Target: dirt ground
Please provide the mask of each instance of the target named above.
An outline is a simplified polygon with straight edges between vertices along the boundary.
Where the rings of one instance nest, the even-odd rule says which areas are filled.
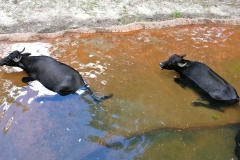
[[[33,32],[34,33],[51,33],[68,29],[83,28],[106,27],[129,24],[129,23],[138,22],[161,21],[179,18],[200,18],[233,19],[240,19],[240,0],[146,0],[70,0],[43,0],[39,1],[35,0],[0,0],[0,34],[19,33]]]

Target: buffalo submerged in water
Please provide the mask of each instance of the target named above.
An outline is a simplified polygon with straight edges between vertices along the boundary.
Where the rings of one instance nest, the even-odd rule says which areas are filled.
[[[25,49],[25,48],[21,51],[14,51],[9,55],[1,60],[0,61],[0,65],[2,66],[4,65],[18,67],[22,68],[28,75],[28,77],[23,77],[22,80],[23,82],[28,83],[34,80],[38,80],[43,85],[47,88],[63,96],[66,95],[74,93],[78,90],[82,88],[86,89],[92,96],[95,100],[100,102],[101,101],[112,97],[112,93],[107,96],[96,97],[89,87],[87,87],[82,77],[79,73],[79,72],[74,69],[71,67],[52,58],[47,56],[31,56],[30,57],[31,53],[23,53]]]
[[[185,86],[191,84],[191,87],[208,101],[209,103],[210,104],[206,104],[199,102],[193,102],[194,107],[195,106],[204,106],[208,108],[211,108],[223,111],[220,107],[220,106],[225,105],[231,105],[235,104],[239,102],[239,97],[235,89],[226,81],[211,69],[211,68],[204,64],[200,62],[187,60],[183,59],[186,55],[185,54],[181,54],[179,55],[175,54],[171,56],[170,56],[168,60],[163,62],[159,64],[161,69],[174,70],[180,74],[180,78],[176,78],[173,80],[182,86]]]

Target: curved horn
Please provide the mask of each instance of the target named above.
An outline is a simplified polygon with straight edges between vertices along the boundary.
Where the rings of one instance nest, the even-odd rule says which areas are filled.
[[[22,51],[19,52],[21,53],[25,50],[25,46]]]
[[[187,61],[186,63],[182,64],[184,63],[177,63],[179,67],[183,67],[187,65]]]
[[[22,56],[21,56],[17,58],[14,58],[13,61],[15,62],[19,62],[21,60]]]

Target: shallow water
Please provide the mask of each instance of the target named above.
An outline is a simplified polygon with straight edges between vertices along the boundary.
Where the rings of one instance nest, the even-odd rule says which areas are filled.
[[[69,95],[63,97],[45,90],[39,86],[26,86],[20,79],[27,75],[18,69],[7,67],[0,67],[1,104],[0,109],[0,138],[1,148],[0,159],[121,159],[193,159],[198,160],[211,159],[236,159],[234,152],[235,143],[234,137],[239,126],[240,118],[239,105],[224,107],[224,113],[202,107],[192,107],[191,102],[196,101],[200,96],[190,89],[185,90],[172,80],[179,75],[173,71],[160,70],[159,63],[166,60],[170,55],[184,53],[188,55],[184,59],[201,61],[209,66],[225,79],[240,92],[240,85],[237,80],[240,75],[240,48],[238,47],[240,34],[240,28],[229,26],[196,26],[192,25],[151,31],[142,31],[125,33],[79,34],[71,34],[55,39],[46,39],[39,42],[16,43],[12,42],[1,42],[0,47],[2,57],[14,50],[20,50],[25,47],[26,51],[38,55],[47,54],[73,67],[80,72],[84,79],[94,91],[106,94],[114,92],[114,97],[99,104],[95,103],[89,95]]]

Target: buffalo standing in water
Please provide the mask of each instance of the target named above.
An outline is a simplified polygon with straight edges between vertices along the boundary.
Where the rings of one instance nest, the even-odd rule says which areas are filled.
[[[68,94],[75,93],[78,89],[83,88],[87,89],[88,91],[96,101],[100,102],[105,99],[111,98],[112,94],[107,95],[109,96],[96,97],[94,93],[92,92],[90,88],[87,87],[81,75],[75,69],[52,58],[47,56],[31,56],[30,57],[31,53],[24,53],[22,52],[26,49],[25,48],[21,51],[14,51],[9,55],[1,60],[0,61],[0,65],[3,66],[3,65],[19,67],[21,68],[27,73],[29,77],[23,77],[22,80],[23,82],[27,83],[34,80],[38,80],[43,85],[47,88],[63,96]]]
[[[222,105],[230,105],[235,104],[239,102],[239,97],[235,89],[227,82],[210,68],[206,65],[200,62],[193,61],[182,59],[187,55],[183,54],[179,54],[181,55],[173,54],[175,55],[170,56],[168,60],[163,62],[159,64],[161,69],[174,70],[180,74],[180,78],[175,78],[174,81],[183,86],[191,84],[191,87],[197,92],[203,96],[209,103],[210,104],[206,104],[199,102],[194,102],[193,105],[196,106],[204,106],[208,108],[211,108],[223,111],[220,107]]]

